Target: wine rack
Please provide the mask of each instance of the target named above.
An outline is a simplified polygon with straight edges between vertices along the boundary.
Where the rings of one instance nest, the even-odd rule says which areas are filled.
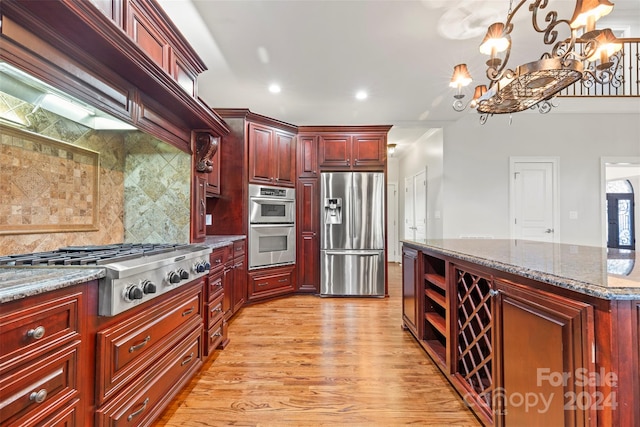
[[[492,373],[493,367],[491,293],[491,280],[470,272],[462,270],[454,267],[456,284],[457,326],[458,326],[456,359],[457,363],[457,372],[466,384],[477,396],[480,403],[488,414],[492,413],[493,378]]]

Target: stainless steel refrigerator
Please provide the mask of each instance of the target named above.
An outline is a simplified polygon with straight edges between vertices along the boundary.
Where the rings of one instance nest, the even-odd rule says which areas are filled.
[[[375,172],[333,172],[321,174],[321,278],[320,294],[324,296],[384,296],[385,288],[385,259],[384,255],[385,233],[384,174]]]

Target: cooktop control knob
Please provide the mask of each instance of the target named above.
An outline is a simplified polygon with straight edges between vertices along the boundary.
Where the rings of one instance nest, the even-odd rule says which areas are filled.
[[[178,283],[181,281],[181,277],[179,273],[174,271],[172,271],[168,273],[168,279],[169,283],[174,284]]]
[[[193,269],[195,273],[201,273],[205,271],[204,263],[202,261],[198,261],[200,262],[195,263]]]
[[[209,261],[203,261],[205,271],[206,270],[210,270],[211,266]]]
[[[180,279],[188,279],[189,277],[189,273],[185,270],[181,268],[176,272],[180,275]]]
[[[151,294],[156,293],[157,288],[156,287],[156,286],[152,281],[148,280],[142,280],[141,285],[142,289],[145,294]]]
[[[142,288],[140,286],[131,284],[124,289],[123,295],[125,300],[129,302],[142,299],[144,295]]]

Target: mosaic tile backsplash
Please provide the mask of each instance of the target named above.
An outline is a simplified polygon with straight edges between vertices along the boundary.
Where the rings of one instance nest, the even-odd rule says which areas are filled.
[[[14,234],[18,232],[35,232],[85,231],[98,229],[98,194],[99,158],[98,153],[9,127],[0,126],[0,164],[2,168],[0,175],[0,234]]]
[[[150,242],[189,243],[190,199],[190,155],[164,142],[138,131],[97,131],[74,122],[0,92],[0,117],[23,123],[29,131],[99,153],[98,226],[96,231],[86,231],[47,233],[10,234],[0,235],[0,255],[52,250],[63,246],[80,245],[98,245],[125,242]],[[0,182],[14,182],[3,160],[0,164]],[[90,187],[81,190],[86,195]]]

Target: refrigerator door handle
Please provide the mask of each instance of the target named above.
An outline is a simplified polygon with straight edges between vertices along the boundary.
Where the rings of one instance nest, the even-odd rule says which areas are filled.
[[[380,255],[379,251],[371,251],[337,250],[323,250],[324,253],[328,255],[346,255],[369,256],[376,256]]]
[[[349,204],[350,208],[349,217],[349,237],[352,238],[355,236],[354,227],[354,209],[355,207],[353,203],[354,202],[353,193],[353,188],[351,185],[349,188],[348,186],[349,198]]]

